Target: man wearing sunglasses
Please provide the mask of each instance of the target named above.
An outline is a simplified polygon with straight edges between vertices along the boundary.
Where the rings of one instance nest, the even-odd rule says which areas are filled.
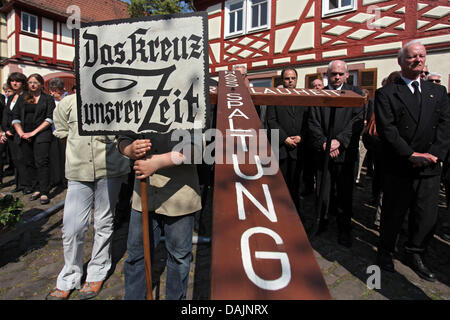
[[[441,84],[441,75],[437,73],[430,73],[427,78],[427,81],[432,82],[437,84]]]

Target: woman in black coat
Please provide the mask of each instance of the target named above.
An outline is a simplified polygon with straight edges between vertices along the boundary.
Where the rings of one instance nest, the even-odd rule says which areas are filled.
[[[13,111],[19,98],[27,89],[27,79],[25,75],[19,72],[12,72],[7,79],[7,84],[11,87],[14,92],[14,94],[8,97],[5,108],[3,109],[1,126],[4,133],[4,137],[6,137],[6,143],[8,147],[15,172],[15,183],[16,187],[12,192],[17,192],[21,191],[25,194],[31,193],[31,185],[26,185],[26,176],[24,172],[24,162],[20,147],[18,144],[14,143],[14,138],[17,134],[12,124]]]
[[[53,123],[52,117],[55,106],[53,98],[43,92],[44,82],[43,78],[38,74],[32,74],[27,78],[28,90],[17,102],[17,104],[13,111],[13,119],[12,123],[20,139],[20,144],[26,163],[27,177],[32,177],[35,169],[37,181],[33,185],[35,191],[31,197],[31,201],[40,197],[41,204],[46,204],[50,202],[48,196],[50,188],[49,151],[52,138],[51,124]]]

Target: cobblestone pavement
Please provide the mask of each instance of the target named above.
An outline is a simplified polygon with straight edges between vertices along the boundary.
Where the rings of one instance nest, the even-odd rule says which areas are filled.
[[[407,300],[450,299],[450,243],[444,241],[439,237],[441,230],[438,228],[426,257],[429,267],[436,272],[438,280],[433,283],[420,279],[404,262],[404,255],[401,248],[405,238],[404,232],[399,238],[399,251],[394,261],[397,273],[381,272],[381,289],[370,290],[365,283],[371,274],[366,269],[375,262],[378,233],[374,224],[375,208],[370,205],[370,178],[364,176],[363,187],[355,188],[353,231],[354,240],[352,249],[348,249],[338,245],[336,239],[336,223],[331,221],[328,230],[312,239],[311,243],[315,255],[333,299],[344,300]],[[55,285],[57,276],[63,265],[63,255],[61,232],[63,210],[59,209],[36,221],[27,223],[12,230],[0,230],[0,300],[42,300]],[[124,289],[123,263],[127,255],[126,244],[128,223],[124,222],[115,232],[113,243],[113,267],[101,293],[94,299],[105,300],[123,299]],[[191,270],[187,299],[204,300],[209,299],[210,242],[194,245],[194,258]],[[161,245],[153,267],[154,294],[157,299],[164,299],[164,251]],[[38,203],[29,201],[20,193],[25,203],[25,217],[29,218],[46,212],[45,210],[64,200],[65,191],[55,195],[49,205],[42,206]],[[199,219],[196,235],[208,237],[210,216],[206,214]],[[305,201],[306,227],[312,220],[312,197],[308,196]],[[92,244],[92,227],[86,236],[85,263],[89,260]],[[440,223],[450,220],[447,212],[443,206],[440,206]],[[11,191],[14,186],[6,184],[0,187],[0,191],[4,194]],[[77,299],[78,292],[74,291],[70,298]]]

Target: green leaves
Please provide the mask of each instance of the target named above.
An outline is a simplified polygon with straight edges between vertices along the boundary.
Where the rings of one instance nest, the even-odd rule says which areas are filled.
[[[136,17],[154,15],[166,14],[170,14],[184,12],[193,12],[190,1],[172,0],[130,0],[130,4],[128,6],[128,12],[131,17]]]
[[[13,195],[7,194],[0,200],[0,227],[7,226],[12,226],[19,222],[22,212],[23,208],[23,204],[19,198],[14,199]]]

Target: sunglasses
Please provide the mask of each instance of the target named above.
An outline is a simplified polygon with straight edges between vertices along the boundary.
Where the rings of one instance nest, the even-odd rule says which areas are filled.
[[[441,83],[441,80],[437,79],[428,79],[427,81],[431,82],[440,83]]]
[[[427,71],[423,71],[420,73],[424,74],[428,76],[429,74],[429,72]]]

